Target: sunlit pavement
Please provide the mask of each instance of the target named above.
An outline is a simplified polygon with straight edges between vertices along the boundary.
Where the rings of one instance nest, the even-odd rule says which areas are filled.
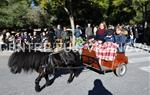
[[[127,55],[129,59],[128,70],[125,76],[121,77],[117,77],[112,73],[106,73],[105,75],[101,75],[94,72],[90,70],[84,70],[79,77],[74,79],[74,81],[70,84],[67,83],[67,79],[70,75],[63,75],[55,80],[55,82],[50,86],[45,88],[40,92],[39,93],[35,92],[34,87],[34,81],[37,76],[37,72],[29,73],[28,74],[21,72],[23,73],[15,75],[11,73],[10,73],[9,69],[7,65],[8,58],[9,56],[12,52],[0,52],[1,53],[0,58],[0,95],[150,95],[150,53],[146,50],[135,47],[131,47],[129,46],[125,49],[127,49],[126,55]],[[46,81],[44,79],[41,84]]]

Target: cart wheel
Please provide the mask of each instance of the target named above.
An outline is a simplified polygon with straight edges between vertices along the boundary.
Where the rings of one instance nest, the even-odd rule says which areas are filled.
[[[119,77],[120,77],[124,76],[127,70],[127,68],[126,64],[122,64],[120,65],[114,70],[114,74]]]

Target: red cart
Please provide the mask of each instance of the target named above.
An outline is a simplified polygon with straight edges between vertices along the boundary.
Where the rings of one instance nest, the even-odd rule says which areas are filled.
[[[96,56],[96,52],[94,51],[90,51],[87,49],[83,49],[82,52],[82,61],[84,65],[90,68],[95,71],[100,73],[104,73],[108,72],[113,71],[116,76],[120,77],[124,75],[125,75],[125,74],[127,70],[127,66],[126,66],[128,63],[128,57],[124,54],[126,53],[116,53],[115,60],[111,61],[101,60],[101,63],[99,63],[99,60]]]

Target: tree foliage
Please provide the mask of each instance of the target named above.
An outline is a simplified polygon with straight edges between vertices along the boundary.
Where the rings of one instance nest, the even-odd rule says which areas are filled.
[[[0,28],[18,28],[39,27],[48,27],[55,24],[70,25],[70,20],[74,21],[75,24],[86,25],[87,23],[91,23],[97,25],[100,21],[105,21],[112,24],[125,23],[129,23],[134,24],[142,22],[145,20],[150,21],[148,18],[150,17],[150,1],[148,0],[1,0],[0,3]]]

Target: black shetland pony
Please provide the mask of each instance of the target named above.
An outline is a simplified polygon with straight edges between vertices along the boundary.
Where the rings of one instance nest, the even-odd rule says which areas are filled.
[[[69,70],[67,70],[70,74],[69,78],[68,79],[68,83],[71,83],[73,81],[74,77],[76,77],[81,73],[82,69],[81,67],[83,66],[81,62],[80,56],[79,52],[71,50],[62,50],[57,53],[47,52],[43,52],[31,50],[32,51],[27,50],[23,51],[21,50],[18,52],[14,52],[10,57],[8,63],[9,68],[10,66],[10,71],[15,74],[20,73],[23,69],[26,72],[31,71],[35,71],[39,73],[38,77],[35,80],[35,90],[39,92],[40,91],[45,87],[52,84],[57,77],[58,77],[57,73],[61,67],[62,69],[66,68]],[[41,87],[39,84],[39,83],[43,77],[44,78],[46,79],[46,84]],[[49,79],[49,75],[50,77],[52,74],[53,78],[51,79]]]

